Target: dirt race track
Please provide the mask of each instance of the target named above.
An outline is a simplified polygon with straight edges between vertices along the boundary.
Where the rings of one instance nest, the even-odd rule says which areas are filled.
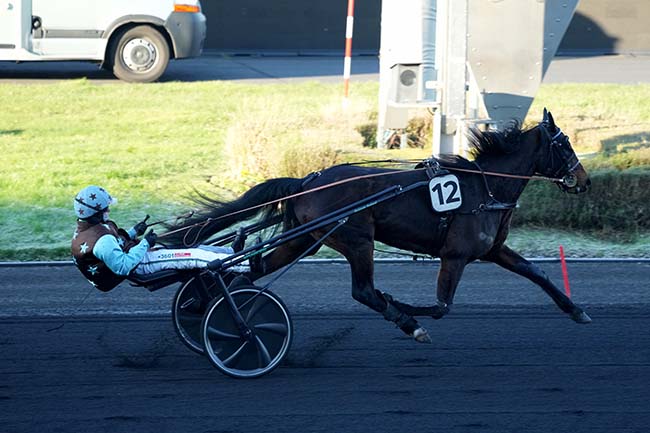
[[[422,319],[435,341],[430,345],[416,344],[380,317],[356,306],[349,296],[347,272],[339,265],[300,265],[285,278],[291,287],[278,288],[293,314],[296,337],[286,361],[270,375],[256,380],[235,380],[219,374],[205,358],[187,350],[177,338],[165,309],[173,292],[149,294],[127,286],[101,299],[93,293],[75,315],[52,316],[48,306],[56,296],[76,300],[87,292],[74,268],[0,268],[2,304],[0,323],[0,423],[3,432],[317,432],[647,432],[650,419],[650,306],[643,296],[647,291],[648,263],[618,264],[613,274],[611,265],[574,263],[569,265],[576,298],[595,320],[591,325],[576,325],[524,281],[483,263],[469,267],[452,313],[443,320]],[[431,271],[431,264],[379,264],[379,279],[402,299],[409,299],[407,285],[423,286]],[[129,304],[139,305],[139,295],[149,296],[150,312],[127,314]],[[117,297],[106,311],[94,311],[94,304]],[[21,303],[27,304],[33,296],[29,315],[16,314]],[[543,265],[553,277],[558,264]],[[507,293],[524,292],[528,297],[500,296]],[[314,287],[313,291],[297,291],[300,285]],[[50,275],[45,284],[39,275]],[[63,328],[49,332],[64,321]]]

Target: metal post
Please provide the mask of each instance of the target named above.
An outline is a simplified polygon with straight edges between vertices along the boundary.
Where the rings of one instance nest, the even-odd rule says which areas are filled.
[[[423,0],[422,5],[422,78],[421,82],[422,90],[422,101],[437,101],[437,89],[431,86],[437,81],[438,75],[436,68],[436,48],[437,44],[436,35],[437,0]]]
[[[434,111],[433,117],[432,132],[433,135],[432,140],[432,154],[435,158],[440,156],[441,142],[441,124],[442,116],[440,108],[439,108]]]
[[[460,146],[453,143],[460,122],[463,122],[466,116],[466,73],[467,51],[467,0],[445,0],[440,2],[446,4],[444,16],[446,36],[445,40],[443,69],[442,121],[442,125],[439,154],[454,153]]]

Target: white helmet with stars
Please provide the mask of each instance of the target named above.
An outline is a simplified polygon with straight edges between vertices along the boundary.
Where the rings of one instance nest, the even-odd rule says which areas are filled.
[[[76,196],[74,200],[74,208],[76,216],[81,219],[86,219],[94,215],[99,212],[103,211],[111,205],[116,202],[104,188],[95,185],[91,185],[80,191]]]

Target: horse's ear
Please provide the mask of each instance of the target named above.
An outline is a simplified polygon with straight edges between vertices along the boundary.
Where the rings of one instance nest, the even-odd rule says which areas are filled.
[[[550,111],[548,113],[548,122],[549,126],[553,129],[556,129],[556,125],[555,125],[553,117]]]
[[[553,130],[557,129],[556,128],[553,117],[550,111],[549,111],[545,108],[544,107],[543,114],[543,118],[542,123],[543,123],[547,125]]]

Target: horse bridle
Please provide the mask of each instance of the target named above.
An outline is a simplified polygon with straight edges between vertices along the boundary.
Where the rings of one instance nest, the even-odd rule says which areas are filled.
[[[556,126],[557,131],[552,137],[548,129],[550,125],[546,121],[540,124],[549,142],[550,151],[545,166],[553,169],[556,165],[556,158],[562,162],[554,172],[544,174],[547,176],[555,178],[561,178],[561,182],[557,182],[561,187],[574,188],[577,184],[577,178],[574,172],[580,163],[575,153],[572,149],[570,145],[568,136],[562,132],[562,130]]]

